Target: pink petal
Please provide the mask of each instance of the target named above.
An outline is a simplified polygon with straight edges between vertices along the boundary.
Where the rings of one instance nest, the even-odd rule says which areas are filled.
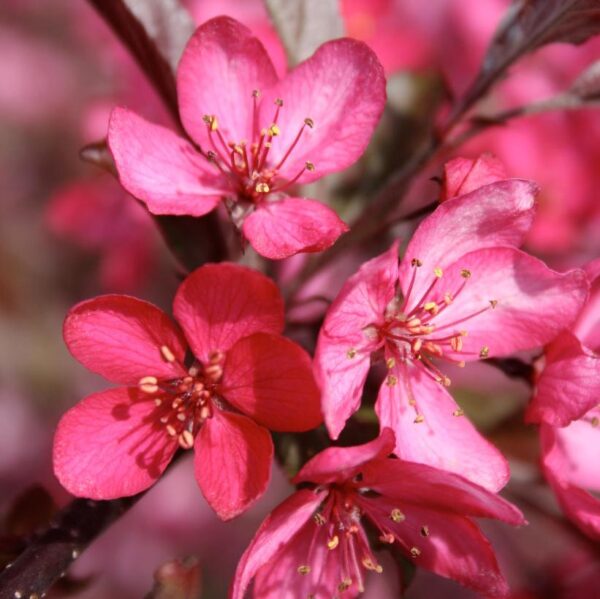
[[[576,337],[569,332],[562,332],[545,350],[545,361],[543,370],[537,382],[534,395],[526,414],[526,422],[542,422],[555,426],[566,426],[572,421],[580,418],[597,404],[600,396],[600,358],[583,346]]]
[[[383,521],[387,529],[391,529],[397,540],[414,564],[456,581],[483,594],[487,597],[505,597],[510,589],[500,571],[491,545],[478,528],[470,519],[449,513],[436,511],[411,505],[400,508],[406,519],[396,524],[389,517],[391,510],[398,506],[385,499],[372,499],[361,502],[367,510],[369,503],[376,504],[379,509],[376,514],[366,513],[375,521]],[[422,532],[424,525],[429,533],[425,537]],[[413,558],[411,552],[415,548],[419,553]]]
[[[146,203],[149,211],[155,214],[165,214],[201,216],[213,210],[227,191],[227,183],[221,179],[219,171],[188,142],[165,127],[150,123],[134,113],[122,108],[115,108],[112,113],[109,127],[108,142],[116,164],[121,183],[132,195]]]
[[[330,447],[322,451],[307,462],[293,480],[294,484],[299,484],[303,482],[312,482],[320,484],[325,484],[335,482],[341,482],[353,477],[355,471],[371,461],[387,457],[393,452],[395,445],[395,437],[391,429],[384,427],[379,437],[363,445],[351,447]]]
[[[203,362],[207,362],[211,353],[216,351],[227,352],[239,339],[257,332],[262,332],[278,334],[282,332],[284,323],[283,302],[279,291],[275,283],[264,275],[249,268],[229,263],[204,265],[188,276],[178,289],[174,302],[174,314],[184,330],[194,354]]]
[[[222,520],[228,520],[243,512],[264,493],[269,483],[273,453],[273,444],[269,432],[245,416],[221,411],[217,409],[212,417],[202,427],[196,439],[194,465],[196,478],[204,496],[208,503]]]
[[[446,389],[426,374],[421,366],[409,365],[405,370],[395,369],[393,373],[399,382],[391,387],[386,381],[381,386],[375,408],[381,427],[390,427],[396,435],[396,455],[404,460],[425,464],[459,474],[491,491],[499,491],[509,480],[508,464],[500,452],[483,437],[477,431],[464,415],[456,415],[458,407]],[[425,420],[415,422],[418,413]]]
[[[589,348],[600,353],[600,258],[589,263],[585,267],[585,271],[591,284],[591,292],[588,301],[581,312],[573,329],[574,334]]]
[[[164,471],[177,448],[177,444],[156,421],[154,403],[145,395],[133,388],[117,388],[90,395],[68,411],[60,420],[55,436],[53,453],[54,471],[61,484],[74,495],[94,499],[105,500],[134,495],[150,487]]]
[[[443,269],[457,260],[463,255],[474,250],[503,245],[519,245],[530,228],[534,213],[533,207],[537,188],[533,183],[521,180],[513,179],[484,186],[470,193],[444,202],[428,217],[422,221],[409,243],[399,271],[400,280],[403,291],[407,291],[412,275],[411,260],[418,259],[424,265],[418,269],[413,290],[413,296],[421,297],[433,279],[433,269],[439,267]]]
[[[317,201],[303,198],[286,198],[281,200],[263,203],[244,220],[243,233],[255,250],[263,256],[272,259],[283,259],[301,252],[318,252],[326,249],[333,245],[340,235],[349,230],[347,226],[332,209]]]
[[[436,328],[430,337],[434,338],[452,334],[462,330],[468,333],[463,339],[463,349],[452,356],[459,360],[478,360],[483,347],[488,356],[500,356],[544,345],[573,323],[586,299],[588,284],[583,271],[573,270],[563,274],[551,270],[541,261],[513,248],[491,248],[472,252],[459,258],[456,263],[447,268],[438,286],[440,294],[450,290],[455,300],[432,320]],[[467,278],[461,276],[465,268],[471,275]]]
[[[263,426],[276,431],[306,431],[317,427],[322,421],[319,391],[314,380],[310,356],[297,344],[283,337],[264,333],[257,333],[238,341],[227,353],[221,386],[223,396],[237,408]]]
[[[491,183],[509,178],[503,163],[492,154],[484,154],[475,159],[456,158],[444,164],[444,171],[443,184],[440,201],[444,201],[451,198],[469,193]]]
[[[362,390],[370,365],[370,353],[377,343],[365,334],[364,329],[370,325],[383,322],[385,309],[394,297],[398,266],[398,245],[396,241],[388,251],[364,264],[355,275],[349,278],[328,311],[318,339],[315,357],[315,374],[322,393],[322,405],[327,427],[333,439],[338,437],[347,420],[360,406]]]
[[[185,128],[190,135],[205,151],[212,150],[207,126],[203,119],[205,115],[216,116],[219,129],[226,142],[238,143],[244,141],[251,143],[254,111],[253,90],[261,91],[277,82],[277,77],[273,65],[262,44],[248,28],[232,18],[221,16],[208,21],[198,28],[188,43],[180,62],[177,75],[177,86],[180,114]]]
[[[237,568],[231,593],[229,599],[243,599],[252,579],[260,568],[277,555],[286,544],[290,542],[296,533],[310,520],[326,494],[325,492],[315,493],[314,491],[305,489],[295,493],[280,505],[263,521],[251,543],[242,556]]]
[[[408,503],[442,512],[446,511],[459,515],[497,519],[515,525],[526,524],[522,513],[514,506],[497,495],[459,475],[422,464],[393,459],[379,459],[368,463],[360,470],[365,487],[372,489],[378,493],[397,501],[402,505]]]
[[[299,141],[279,171],[281,177],[290,180],[303,170],[307,161],[312,162],[315,167],[314,171],[305,170],[299,181],[304,182],[313,181],[329,173],[343,170],[355,162],[364,152],[382,113],[386,101],[385,80],[383,70],[375,54],[365,43],[345,38],[325,43],[308,59],[299,65],[275,86],[265,92],[261,110],[261,126],[268,127],[272,121],[274,112],[272,104],[278,97],[284,101],[278,122],[281,132],[275,139],[269,155],[269,164],[273,167],[279,164],[293,143],[308,117],[313,121],[313,128],[305,126]]]
[[[106,295],[79,303],[69,311],[64,324],[63,333],[66,345],[74,357],[91,371],[103,376],[112,382],[129,385],[137,385],[140,379],[146,376],[154,376],[160,379],[172,379],[184,374],[183,362],[186,349],[185,339],[179,330],[166,314],[152,304],[132,297],[119,295]],[[175,358],[173,362],[167,361],[161,351],[162,346],[168,348]]]

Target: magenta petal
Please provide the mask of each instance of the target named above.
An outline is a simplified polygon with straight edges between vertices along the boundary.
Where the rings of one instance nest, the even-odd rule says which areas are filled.
[[[538,187],[527,181],[514,179],[489,184],[465,195],[446,201],[419,225],[408,246],[399,273],[402,289],[406,293],[412,274],[411,260],[418,259],[424,265],[418,270],[413,290],[414,296],[421,297],[433,279],[433,269],[439,267],[443,269],[460,258],[463,254],[488,247],[520,245],[531,225],[534,213],[534,201]]]
[[[245,416],[215,410],[213,417],[203,425],[196,439],[194,465],[196,478],[206,500],[222,520],[228,520],[243,512],[264,493],[269,483],[273,453],[273,444],[269,432]]]
[[[288,197],[281,200],[263,203],[244,220],[243,233],[255,250],[263,256],[272,259],[282,259],[301,252],[318,252],[329,248],[348,228],[332,209],[315,200]]]
[[[239,339],[257,332],[264,332],[277,334],[282,332],[284,322],[283,303],[279,290],[273,281],[262,274],[249,268],[229,263],[203,265],[189,275],[179,287],[174,302],[174,314],[184,331],[194,353],[202,362],[207,362],[212,352],[218,351],[225,352],[233,346]]]
[[[386,381],[381,386],[375,408],[381,427],[390,427],[396,435],[396,455],[404,460],[426,464],[458,474],[492,491],[499,491],[509,480],[508,464],[502,454],[482,436],[478,432],[465,416],[458,412],[458,407],[446,389],[426,374],[421,366],[410,366],[404,371],[397,369],[394,373],[399,382],[391,387]],[[423,419],[417,418],[418,413]]]
[[[236,571],[230,599],[244,599],[246,591],[257,571],[278,554],[281,549],[287,545],[295,534],[309,521],[320,504],[325,494],[324,492],[316,493],[311,490],[301,490],[295,493],[282,503],[263,521],[251,543],[244,553],[239,563]]]
[[[232,18],[220,16],[208,21],[198,28],[188,43],[180,62],[177,74],[177,86],[180,114],[185,128],[192,138],[206,151],[212,149],[206,124],[203,120],[204,115],[215,116],[221,133],[226,141],[238,143],[244,141],[250,143],[252,139],[253,90],[263,90],[277,82],[277,77],[273,65],[262,44],[248,28]]]
[[[509,178],[504,165],[499,159],[490,154],[483,154],[475,160],[458,157],[444,164],[444,171],[441,201],[472,192],[485,185]]]
[[[281,336],[263,333],[257,333],[239,340],[227,353],[221,389],[222,395],[237,408],[263,426],[276,431],[305,431],[317,427],[322,421],[319,391],[314,380],[310,356],[297,344]]]
[[[446,270],[438,285],[441,293],[448,291],[453,294],[454,301],[432,320],[436,327],[431,338],[454,334],[462,330],[468,333],[462,340],[462,350],[453,356],[458,360],[477,360],[482,350],[486,357],[499,356],[544,345],[573,323],[587,298],[588,284],[583,271],[573,270],[566,273],[559,273],[550,269],[541,261],[519,250],[512,248],[489,248],[464,255]],[[462,275],[465,269],[471,274],[467,279]]]
[[[545,350],[545,364],[540,377],[537,382],[535,392],[526,414],[526,421],[531,422],[542,422],[555,426],[566,426],[572,421],[580,418],[598,403],[600,395],[600,358],[582,345],[576,337],[569,332],[562,332]]]
[[[54,471],[61,484],[74,495],[94,499],[105,500],[134,495],[150,487],[159,477],[170,462],[178,444],[166,434],[164,427],[158,424],[154,415],[155,405],[148,396],[129,388],[115,388],[88,396],[62,416],[55,435],[53,454]]]
[[[149,211],[155,214],[165,214],[201,216],[213,210],[227,190],[227,184],[221,178],[217,169],[188,142],[165,127],[150,123],[134,113],[122,108],[115,108],[111,115],[108,138],[110,149],[115,161],[121,183],[133,196],[145,202]]]
[[[347,480],[353,476],[353,472],[370,461],[387,457],[393,452],[395,445],[395,437],[391,429],[384,427],[379,437],[368,443],[359,446],[349,447],[330,447],[322,451],[307,462],[293,480],[294,484],[305,482],[312,482],[323,484]]]
[[[362,390],[370,365],[370,354],[377,343],[365,333],[365,327],[383,322],[386,307],[394,297],[398,266],[398,245],[396,241],[389,250],[364,264],[345,284],[328,311],[319,336],[315,356],[315,374],[322,393],[322,405],[328,431],[334,440],[338,437],[347,420],[360,406]]]
[[[276,166],[284,157],[307,118],[312,120],[312,127],[305,127],[299,141],[279,171],[283,178],[290,180],[303,170],[307,161],[314,163],[314,171],[305,170],[299,181],[306,182],[315,180],[326,174],[342,170],[354,163],[363,153],[381,116],[386,100],[385,79],[382,67],[373,51],[364,43],[349,39],[340,39],[325,43],[308,59],[299,65],[271,89],[266,90],[261,108],[261,123],[263,127],[269,126],[273,117],[273,103],[278,97],[284,101],[279,120],[280,135],[275,139],[269,155],[271,165]]]
[[[79,303],[69,311],[64,324],[63,333],[66,344],[73,356],[91,371],[103,376],[112,382],[129,385],[137,385],[140,379],[146,376],[152,376],[162,379],[176,378],[184,373],[183,362],[186,349],[185,338],[167,315],[154,305],[132,297],[119,295],[106,295]],[[163,346],[176,358],[171,362],[166,360],[162,351]]]

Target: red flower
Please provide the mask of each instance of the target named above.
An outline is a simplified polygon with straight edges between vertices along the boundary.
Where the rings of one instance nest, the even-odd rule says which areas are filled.
[[[54,448],[54,469],[61,483],[73,494],[100,500],[136,494],[152,485],[164,470],[178,448],[195,449],[195,474],[205,498],[222,519],[233,518],[264,492],[269,480],[273,446],[268,430],[301,431],[315,427],[321,422],[319,395],[312,376],[310,358],[300,347],[283,337],[283,304],[275,284],[261,274],[235,264],[201,266],[181,284],[174,302],[174,312],[182,331],[156,306],[128,296],[109,295],[82,302],[71,310],[64,325],[64,337],[70,351],[85,367],[122,386],[88,396],[63,416],[56,434]]]

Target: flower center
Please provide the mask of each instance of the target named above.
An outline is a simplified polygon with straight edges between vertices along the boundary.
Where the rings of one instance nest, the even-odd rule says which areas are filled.
[[[273,118],[268,127],[262,128],[259,123],[258,101],[261,95],[259,90],[254,90],[252,94],[253,109],[252,140],[226,140],[220,128],[217,115],[204,115],[203,119],[207,126],[208,134],[212,149],[206,152],[207,159],[214,164],[229,181],[238,195],[255,204],[261,202],[267,194],[282,191],[295,183],[305,171],[313,171],[315,167],[312,162],[307,161],[302,169],[291,179],[282,178],[279,172],[300,141],[307,128],[314,128],[313,120],[307,117],[300,126],[295,137],[283,154],[281,159],[275,163],[271,160],[270,151],[277,137],[282,134],[278,122],[281,110],[284,106],[283,100],[276,98]]]
[[[176,439],[182,449],[189,449],[193,447],[195,437],[206,420],[212,417],[215,407],[215,403],[219,398],[219,386],[223,371],[222,367],[224,356],[221,352],[216,351],[211,354],[208,364],[195,363],[189,368],[186,376],[174,379],[160,380],[153,376],[142,377],[137,385],[141,391],[153,397],[156,408],[155,413],[156,420],[168,436]],[[160,350],[168,361],[174,361],[174,357],[167,347],[163,346]]]

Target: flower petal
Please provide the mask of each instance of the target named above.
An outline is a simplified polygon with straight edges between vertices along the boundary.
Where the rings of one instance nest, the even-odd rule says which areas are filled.
[[[299,530],[310,520],[326,494],[326,492],[315,493],[311,490],[304,489],[295,493],[277,507],[262,523],[252,541],[240,560],[236,571],[232,589],[229,599],[243,599],[252,579],[258,570],[278,554],[290,541]]]
[[[421,365],[409,365],[403,371],[397,367],[392,371],[398,382],[392,386],[385,381],[381,386],[375,408],[381,427],[390,427],[396,435],[396,455],[404,460],[425,464],[456,473],[492,491],[499,491],[509,480],[508,464],[502,454],[479,433],[462,413],[446,389],[426,374]]]
[[[545,361],[542,373],[536,384],[535,392],[526,414],[526,422],[542,422],[555,426],[566,426],[572,421],[580,418],[597,404],[600,396],[600,358],[585,348],[575,336],[566,330],[556,338],[545,350]]]
[[[115,108],[112,113],[109,126],[108,143],[116,165],[121,183],[132,195],[144,202],[152,214],[165,214],[201,216],[213,210],[218,204],[228,188],[217,169],[188,142],[165,127],[150,123],[136,114],[123,108]]]
[[[242,230],[245,236],[256,251],[263,256],[272,259],[283,259],[301,252],[318,252],[329,248],[348,228],[332,209],[315,200],[287,197],[281,200],[263,203],[245,219]]]
[[[247,267],[229,263],[203,265],[189,275],[179,287],[174,302],[174,314],[184,330],[194,354],[203,362],[207,362],[212,352],[217,351],[227,352],[239,339],[257,332],[262,332],[278,334],[282,332],[284,322],[283,303],[279,290],[273,281],[264,275]]]
[[[212,149],[207,124],[202,120],[205,115],[216,116],[219,129],[226,142],[252,142],[253,115],[254,111],[253,90],[262,90],[278,82],[273,65],[262,44],[247,27],[229,17],[221,16],[209,20],[198,28],[188,43],[179,64],[177,75],[177,87],[179,106],[182,122],[187,132],[206,151]]]
[[[273,453],[273,444],[269,432],[243,415],[222,412],[217,409],[212,417],[202,427],[196,439],[194,467],[197,481],[207,502],[222,520],[228,520],[243,512],[264,493],[269,483]]]
[[[350,277],[330,307],[319,335],[315,356],[315,374],[322,393],[322,405],[328,431],[334,440],[338,437],[347,420],[360,406],[362,390],[370,365],[370,354],[376,343],[365,334],[364,329],[370,325],[382,322],[386,307],[394,297],[398,266],[398,245],[396,241],[388,251],[364,264],[357,273]]]
[[[238,341],[227,353],[221,387],[223,396],[237,408],[263,426],[276,431],[305,431],[317,427],[322,421],[319,391],[314,380],[310,356],[297,344],[283,337],[264,333],[257,333]]]
[[[137,385],[140,379],[146,376],[154,376],[161,379],[176,378],[185,372],[182,366],[186,349],[186,344],[183,335],[167,315],[153,304],[124,295],[105,295],[79,303],[70,310],[65,320],[63,333],[66,345],[74,357],[91,371],[101,375],[116,384]],[[170,363],[160,350],[164,345],[176,359]]]
[[[61,484],[74,495],[94,499],[105,500],[134,495],[150,487],[159,477],[170,462],[177,447],[177,442],[167,435],[163,427],[158,424],[155,417],[155,405],[147,396],[132,388],[117,388],[90,395],[65,413],[60,421],[55,435],[53,453],[54,471]]]
[[[411,261],[416,258],[424,264],[417,273],[413,288],[413,296],[421,297],[431,282],[434,268],[444,268],[459,259],[462,255],[475,250],[493,246],[519,245],[530,228],[534,213],[534,200],[538,189],[533,183],[522,180],[512,179],[487,185],[462,196],[448,200],[442,204],[419,225],[408,246],[399,271],[400,280],[403,292],[407,291],[412,275]]]
[[[319,47],[312,57],[300,64],[276,85],[265,92],[261,110],[261,126],[268,127],[273,117],[272,102],[279,98],[283,100],[279,121],[280,135],[275,138],[269,154],[269,166],[277,166],[292,146],[306,119],[312,120],[313,126],[305,126],[299,141],[278,171],[288,181],[303,170],[307,161],[312,162],[315,167],[314,171],[305,170],[299,181],[304,183],[315,180],[329,173],[343,170],[355,162],[363,153],[381,116],[386,101],[385,80],[383,70],[374,52],[362,42],[346,38],[328,42]]]
[[[492,154],[483,154],[474,160],[458,157],[447,162],[444,166],[443,184],[440,201],[444,201],[451,198],[469,193],[489,184],[509,178],[503,163]]]
[[[322,451],[307,462],[293,480],[294,485],[304,482],[312,482],[320,484],[326,484],[338,481],[345,481],[352,477],[355,471],[371,461],[387,457],[393,452],[395,445],[395,437],[391,429],[384,427],[379,437],[368,443],[352,447],[330,447]]]
[[[515,248],[491,248],[472,252],[463,256],[446,270],[438,286],[438,293],[449,291],[454,297],[453,302],[432,320],[436,328],[430,337],[434,339],[464,330],[468,333],[462,340],[462,350],[453,354],[450,349],[446,353],[458,360],[478,360],[483,350],[484,357],[500,356],[544,345],[572,324],[587,298],[588,284],[583,271],[573,270],[563,274],[550,269],[541,261]],[[469,275],[466,279],[462,273],[468,271]]]

